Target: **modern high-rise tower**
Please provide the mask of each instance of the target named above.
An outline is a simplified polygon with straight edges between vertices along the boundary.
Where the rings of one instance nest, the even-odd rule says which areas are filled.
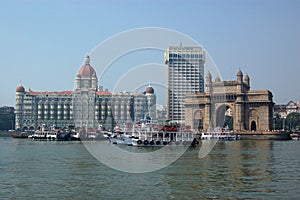
[[[165,53],[165,62],[167,66],[167,117],[168,119],[180,122],[184,122],[185,116],[185,108],[184,104],[185,100],[185,95],[189,93],[204,92],[204,80],[203,76],[204,72],[205,52],[202,47],[176,46],[169,46]]]

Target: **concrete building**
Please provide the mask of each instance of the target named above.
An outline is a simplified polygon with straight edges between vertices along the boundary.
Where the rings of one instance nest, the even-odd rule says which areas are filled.
[[[165,55],[165,63],[167,66],[167,116],[168,119],[180,122],[184,122],[185,116],[185,95],[189,93],[204,92],[204,80],[203,76],[204,72],[205,52],[203,48],[201,47],[173,46],[167,48]]]
[[[101,90],[98,86],[98,80],[96,72],[90,64],[90,57],[87,56],[83,65],[76,76],[75,83],[75,91],[46,92],[38,92],[30,90],[26,91],[24,87],[20,84],[16,89],[15,126],[16,130],[35,130],[43,127],[41,126],[66,128],[69,126],[74,126],[78,128],[92,129],[96,129],[100,127],[105,128],[110,128],[117,123],[121,123],[131,121],[142,118],[146,115],[153,116],[153,108],[155,111],[156,98],[153,88],[149,85],[144,93],[113,93]]]

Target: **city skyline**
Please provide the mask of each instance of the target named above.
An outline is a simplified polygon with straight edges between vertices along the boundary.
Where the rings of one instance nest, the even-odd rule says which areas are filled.
[[[251,76],[252,89],[269,89],[274,95],[274,103],[283,104],[291,100],[298,101],[300,97],[298,92],[297,80],[300,70],[300,59],[298,55],[300,51],[300,29],[298,23],[300,16],[300,1],[294,1],[227,1],[187,1],[183,4],[178,1],[172,1],[154,2],[146,1],[142,3],[134,0],[129,0],[121,3],[117,1],[78,1],[74,2],[64,1],[1,1],[0,6],[0,24],[3,29],[1,36],[0,57],[2,62],[1,71],[1,90],[0,105],[15,106],[15,89],[21,81],[26,89],[31,89],[35,91],[53,91],[72,90],[76,87],[73,78],[82,64],[82,57],[90,53],[97,45],[113,35],[130,29],[146,27],[160,27],[179,31],[191,37],[204,47],[219,69],[223,80],[230,80],[239,68]],[[163,52],[152,52],[148,57],[141,56],[142,53],[128,56],[133,59],[124,58],[115,63],[119,68],[123,67],[129,70],[133,67],[146,62],[157,63],[164,66]],[[98,84],[112,91],[115,83],[104,80]],[[172,3],[172,9],[168,9],[170,3]],[[135,89],[129,87],[128,91]],[[152,80],[144,80],[148,82]]]

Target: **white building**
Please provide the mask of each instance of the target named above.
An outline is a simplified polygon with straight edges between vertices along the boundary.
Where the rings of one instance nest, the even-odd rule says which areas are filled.
[[[165,62],[167,66],[167,119],[183,122],[185,118],[185,109],[184,105],[185,99],[185,95],[189,93],[204,92],[204,80],[203,73],[204,75],[205,52],[203,48],[201,47],[173,46],[167,48],[165,55]]]
[[[24,87],[20,84],[16,89],[16,93],[15,126],[16,130],[35,130],[41,128],[42,126],[51,127],[54,125],[61,128],[66,128],[69,126],[74,126],[77,128],[96,129],[100,127],[110,128],[117,123],[122,123],[135,120],[146,115],[153,116],[153,108],[155,112],[156,97],[153,89],[150,85],[143,94],[139,93],[113,93],[106,91],[102,91],[98,85],[98,80],[95,69],[90,64],[90,58],[88,55],[85,60],[85,64],[81,67],[76,77],[75,84],[75,91],[45,92],[37,92],[30,90],[26,91]]]

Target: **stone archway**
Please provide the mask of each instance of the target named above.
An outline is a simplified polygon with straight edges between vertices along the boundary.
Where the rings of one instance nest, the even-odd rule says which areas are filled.
[[[252,131],[256,131],[257,130],[256,126],[256,122],[255,121],[251,121],[250,130]]]
[[[193,128],[196,130],[198,130],[198,131],[203,129],[203,115],[200,110],[196,110],[194,114]]]
[[[205,130],[218,127],[224,127],[226,119],[225,114],[229,107],[232,109],[232,129],[236,131],[250,131],[252,121],[255,121],[255,127],[253,123],[252,130],[260,131],[265,130],[272,130],[273,108],[273,96],[271,92],[267,90],[250,90],[250,80],[247,74],[243,80],[243,73],[239,69],[236,80],[222,81],[219,78],[212,82],[212,76],[209,71],[206,77],[206,85],[205,92],[187,94],[185,98],[185,124],[189,126],[193,125],[195,117],[194,115],[196,110],[200,110],[203,115],[203,129]]]
[[[250,109],[249,116],[249,130],[254,131],[258,130],[259,128],[259,113],[256,109],[252,109],[251,111]]]
[[[223,104],[218,107],[217,106],[215,117],[215,127],[226,128],[230,128],[228,129],[233,130],[233,120],[234,122],[233,115],[233,110],[230,106],[226,104]]]

